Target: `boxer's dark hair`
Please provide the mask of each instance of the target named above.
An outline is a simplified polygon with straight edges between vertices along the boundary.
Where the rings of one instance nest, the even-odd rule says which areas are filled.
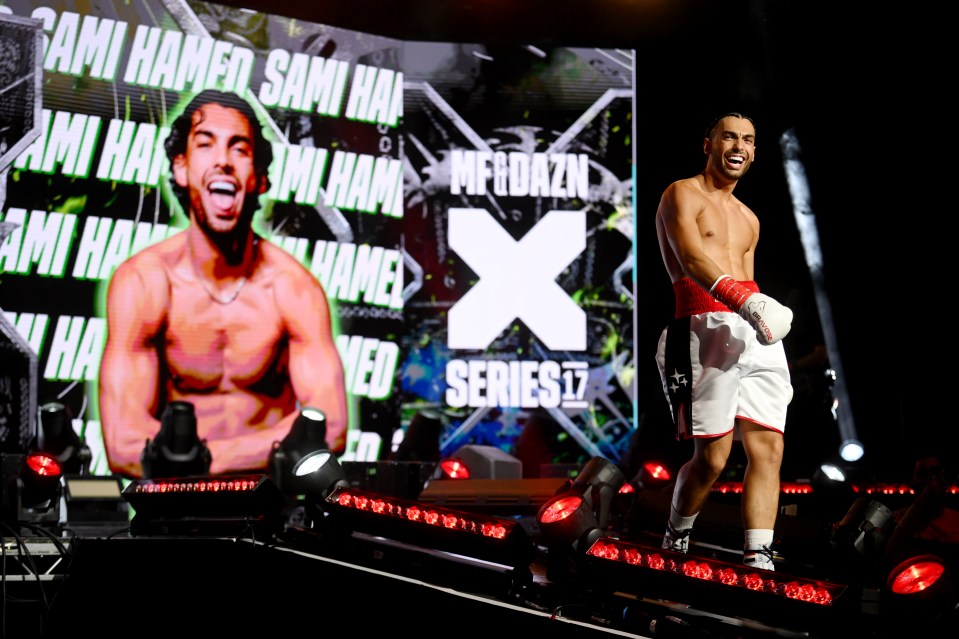
[[[264,136],[262,127],[251,105],[237,94],[213,89],[208,89],[199,93],[192,99],[173,123],[167,138],[164,142],[164,147],[171,165],[171,174],[170,181],[175,195],[183,208],[184,213],[189,214],[189,196],[187,190],[176,183],[172,170],[174,158],[178,155],[185,154],[193,116],[200,108],[208,104],[215,104],[238,111],[249,121],[253,135],[253,162],[257,175],[266,179],[266,191],[270,188],[268,172],[273,159],[273,151],[271,143]]]
[[[757,128],[754,120],[750,117],[739,112],[728,112],[714,118],[707,127],[705,133],[705,138],[710,138],[713,131],[716,126],[723,118],[731,116],[746,120],[753,124],[755,130]]]

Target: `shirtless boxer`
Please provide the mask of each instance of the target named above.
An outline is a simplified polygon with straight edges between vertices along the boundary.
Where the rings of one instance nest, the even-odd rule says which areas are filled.
[[[318,280],[287,252],[255,234],[251,227],[260,196],[268,190],[272,150],[251,107],[237,95],[210,90],[197,95],[174,124],[165,144],[171,167],[171,183],[190,222],[184,231],[135,254],[116,269],[107,296],[108,334],[100,369],[99,406],[105,449],[111,471],[132,478],[142,477],[141,454],[147,440],[155,437],[166,402],[185,401],[194,404],[199,437],[205,440],[212,456],[211,475],[266,470],[273,442],[284,439],[301,406],[319,407],[326,415],[327,441],[334,452],[342,452],[348,423],[343,367],[333,339],[328,301]]]
[[[747,459],[743,488],[744,564],[774,571],[772,546],[778,505],[786,410],[793,393],[782,338],[790,331],[792,311],[761,292],[753,280],[755,252],[759,236],[759,220],[732,192],[755,158],[756,131],[752,119],[734,112],[716,120],[706,133],[703,149],[707,159],[703,173],[669,184],[661,199],[655,221],[664,264],[673,284],[676,300],[675,317],[660,335],[656,359],[679,439],[693,438],[694,454],[678,473],[662,548],[686,553],[693,524],[728,459],[734,439],[741,440]]]

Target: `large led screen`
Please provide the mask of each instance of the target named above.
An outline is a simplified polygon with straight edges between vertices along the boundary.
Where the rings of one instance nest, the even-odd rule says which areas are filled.
[[[232,455],[248,466],[262,466],[272,444],[263,424],[278,424],[292,402],[335,413],[344,393],[342,460],[394,459],[412,421],[427,413],[440,427],[436,447],[444,457],[469,443],[491,445],[522,458],[534,477],[542,464],[580,463],[597,454],[617,461],[629,445],[634,425],[633,63],[631,52],[619,50],[405,41],[204,2],[141,0],[90,3],[7,0],[0,7],[0,25],[29,26],[43,33],[37,97],[4,102],[4,95],[28,95],[13,72],[0,73],[2,115],[16,126],[40,129],[36,139],[4,157],[1,220],[12,230],[0,247],[0,310],[38,357],[38,402],[63,401],[93,452],[92,472],[109,473],[103,433],[137,446],[171,400],[196,399],[201,437],[224,440],[212,454]],[[268,168],[254,166],[263,149],[227,143],[232,169],[192,190],[188,161],[216,145],[199,139],[197,122],[219,123],[211,112],[193,113],[188,145],[179,151],[168,141],[192,99],[211,90],[240,97],[273,153]],[[192,218],[203,202],[228,209],[242,195],[260,206],[242,209],[260,241],[207,271],[202,258],[230,242],[196,245]],[[274,247],[303,267],[287,286],[236,266],[251,257],[292,270]],[[313,331],[328,331],[343,370],[340,387],[323,377],[329,352],[312,349]],[[108,336],[136,351],[104,382]],[[244,183],[240,166],[251,154],[254,178]],[[318,282],[329,311],[328,327],[314,291]],[[139,256],[133,285],[123,265]],[[123,294],[108,295],[112,280],[123,278]],[[226,221],[205,213],[206,229]],[[176,295],[192,286],[191,306]]]

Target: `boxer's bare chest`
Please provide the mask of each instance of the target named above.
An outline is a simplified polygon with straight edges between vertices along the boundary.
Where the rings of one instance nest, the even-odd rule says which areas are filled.
[[[253,282],[247,283],[235,298],[226,303],[192,284],[181,282],[172,285],[165,332],[159,346],[174,385],[183,392],[235,391],[253,387],[265,378],[281,374],[286,369],[288,344],[281,315],[274,302],[269,289]]]

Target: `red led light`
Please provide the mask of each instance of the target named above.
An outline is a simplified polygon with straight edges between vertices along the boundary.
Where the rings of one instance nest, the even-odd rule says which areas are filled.
[[[920,557],[901,564],[893,571],[890,586],[893,593],[902,595],[915,594],[933,586],[942,576],[945,570],[944,565],[937,559],[930,557]]]
[[[255,490],[258,484],[258,480],[248,479],[224,480],[165,480],[153,481],[147,480],[135,486],[134,492],[149,494],[171,494],[215,492],[243,492]]]
[[[718,580],[725,585],[736,585],[739,580],[739,576],[737,572],[730,568],[721,568],[717,573]]]
[[[748,588],[752,590],[762,590],[764,586],[764,581],[758,574],[754,573],[750,573],[744,577],[743,584]]]
[[[374,514],[406,520],[422,524],[442,527],[447,529],[480,535],[496,539],[506,539],[514,526],[513,522],[502,520],[479,520],[466,513],[462,513],[435,508],[424,510],[416,503],[404,504],[402,500],[384,496],[366,496],[349,489],[336,489],[326,498],[329,502],[343,507],[370,512]]]
[[[440,464],[440,468],[445,478],[450,479],[469,479],[470,475],[469,468],[458,459],[448,459],[442,461]]]
[[[500,539],[505,539],[508,531],[502,524],[484,523],[481,527],[481,533],[485,536]]]
[[[831,605],[844,586],[828,584],[823,582],[796,580],[781,585],[774,579],[775,573],[760,574],[756,572],[744,574],[733,567],[722,562],[693,559],[678,554],[666,552],[662,554],[609,537],[596,540],[588,550],[587,554],[600,559],[618,561],[631,565],[713,582],[728,586],[741,587],[756,591],[762,591],[800,601],[823,605]]]
[[[62,474],[62,468],[55,458],[47,454],[41,453],[35,453],[27,456],[25,461],[27,466],[36,474],[42,476],[58,476]]]
[[[671,475],[667,467],[660,463],[656,462],[648,462],[644,465],[644,469],[648,474],[648,475],[654,479],[664,481],[668,481],[671,479]]]
[[[614,544],[609,544],[597,543],[590,547],[588,554],[606,559],[618,560],[619,550]]]
[[[545,507],[540,518],[540,523],[549,524],[565,519],[573,514],[579,509],[582,502],[582,498],[575,495],[567,495],[555,499]]]
[[[780,485],[780,492],[784,494],[811,494],[814,490],[810,484],[797,482],[782,482]],[[744,491],[742,482],[716,482],[710,491],[725,494],[740,494]]]

